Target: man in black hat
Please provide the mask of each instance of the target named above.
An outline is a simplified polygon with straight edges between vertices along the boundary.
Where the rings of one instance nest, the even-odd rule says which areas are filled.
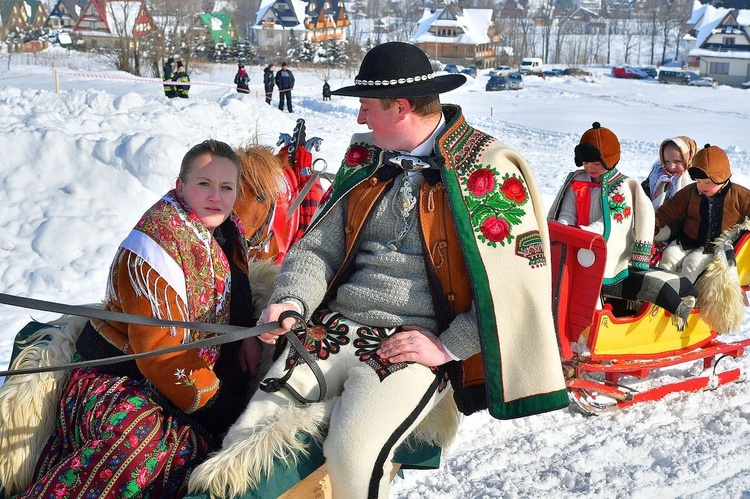
[[[387,497],[393,452],[410,434],[420,441],[447,447],[456,431],[458,409],[467,414],[486,408],[497,418],[512,418],[566,407],[567,400],[551,313],[551,282],[546,216],[533,176],[522,157],[493,138],[467,125],[459,106],[441,105],[438,95],[463,85],[465,75],[434,76],[428,57],[416,46],[392,41],[369,50],[353,85],[331,93],[361,99],[357,123],[367,125],[371,132],[354,135],[328,196],[303,238],[288,252],[269,304],[258,323],[277,321],[283,311],[298,311],[307,322],[307,330],[296,333],[324,375],[327,391],[321,402],[299,406],[292,396],[292,389],[308,399],[322,393],[322,385],[294,349],[286,348],[268,374],[274,380],[254,396],[244,414],[225,436],[223,450],[195,471],[191,484],[220,496],[229,491],[238,492],[274,471],[267,466],[273,456],[288,456],[301,446],[298,435],[306,433],[321,442],[335,497]],[[259,337],[270,344],[295,325],[293,318],[284,318],[280,328]]]

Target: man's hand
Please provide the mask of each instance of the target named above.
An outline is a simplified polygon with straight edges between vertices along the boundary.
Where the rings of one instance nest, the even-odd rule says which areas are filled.
[[[298,308],[295,304],[288,302],[277,304],[272,304],[262,311],[260,318],[257,323],[259,325],[264,324],[278,320],[280,314],[284,311],[291,310],[299,312]],[[293,318],[288,318],[284,320],[279,328],[269,331],[258,336],[261,341],[270,344],[275,344],[279,336],[283,335],[293,327],[297,323]]]
[[[253,377],[257,375],[258,371],[258,365],[261,359],[262,353],[262,346],[256,337],[244,338],[240,348],[237,353],[238,361],[243,372],[248,372]]]
[[[415,362],[430,367],[441,365],[452,360],[445,350],[439,338],[429,331],[418,326],[403,326],[403,330],[393,335],[381,343],[377,353],[380,357],[392,363],[405,362]]]

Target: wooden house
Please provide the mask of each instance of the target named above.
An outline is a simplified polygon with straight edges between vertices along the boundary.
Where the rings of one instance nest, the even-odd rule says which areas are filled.
[[[310,0],[306,6],[304,25],[306,29],[305,37],[312,42],[324,42],[330,40],[340,41],[346,39],[346,32],[347,28],[350,24],[346,11],[343,0]]]
[[[43,3],[38,0],[0,0],[0,27],[5,34],[12,30],[25,30],[43,27],[47,16],[47,11]]]
[[[81,14],[87,6],[89,0],[57,0],[45,22],[45,27],[57,30],[71,31],[75,26]]]
[[[692,44],[689,54],[692,65],[698,68],[701,75],[711,77],[720,84],[739,86],[743,83],[750,80],[750,9],[739,9],[717,8],[707,4],[701,5],[697,4],[690,21],[694,23],[691,40]]]
[[[84,42],[91,45],[112,44],[121,41],[122,39],[137,40],[152,33],[156,30],[155,24],[146,6],[145,0],[90,0],[82,12],[73,30]]]
[[[474,65],[478,68],[487,68],[493,66],[498,56],[498,50],[500,38],[492,19],[494,12],[490,9],[481,9],[463,8],[456,4],[450,3],[444,8],[430,13],[427,9],[418,24],[416,33],[411,40],[431,58],[446,63],[454,63],[464,65]]]

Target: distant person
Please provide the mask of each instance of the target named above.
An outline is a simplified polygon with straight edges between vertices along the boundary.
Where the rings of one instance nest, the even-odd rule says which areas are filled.
[[[265,99],[266,103],[270,105],[272,100],[272,95],[274,87],[274,72],[275,66],[273,63],[269,63],[267,67],[264,70],[264,77]]]
[[[679,136],[664,140],[661,144],[659,152],[659,160],[653,165],[647,180],[642,183],[643,188],[649,196],[655,209],[659,208],[667,199],[673,197],[675,193],[692,182],[688,171],[697,149],[695,141],[687,136]]]
[[[188,74],[182,61],[177,61],[177,70],[175,76],[175,80],[180,84],[175,86],[177,96],[181,98],[188,98],[189,96],[190,84],[189,86],[190,79]]]
[[[163,67],[163,72],[162,76],[165,95],[169,98],[177,97],[177,91],[176,87],[172,82],[176,81],[176,75],[177,65],[174,58],[169,57]]]
[[[330,86],[327,79],[326,79],[323,85],[323,91],[322,89],[323,99],[325,101],[330,101],[331,97],[331,91]]]
[[[275,80],[276,85],[279,89],[279,104],[278,108],[283,111],[284,102],[286,98],[287,110],[291,113],[293,112],[292,108],[291,93],[295,83],[294,76],[291,70],[289,70],[286,62],[282,62],[281,69],[276,73]]]
[[[246,71],[244,64],[238,62],[238,71],[235,76],[234,81],[237,87],[237,93],[249,93],[249,77]]]

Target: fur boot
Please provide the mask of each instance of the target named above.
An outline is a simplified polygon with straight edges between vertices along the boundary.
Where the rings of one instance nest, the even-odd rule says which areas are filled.
[[[46,373],[9,376],[0,388],[0,485],[4,486],[6,498],[25,489],[30,485],[35,467],[42,450],[54,428],[57,410],[68,371],[57,371]],[[88,319],[78,317],[64,316],[39,330],[25,342],[26,346],[12,364],[10,369],[16,369],[67,364],[71,362],[75,353],[75,344]],[[92,306],[101,308],[101,304]]]

